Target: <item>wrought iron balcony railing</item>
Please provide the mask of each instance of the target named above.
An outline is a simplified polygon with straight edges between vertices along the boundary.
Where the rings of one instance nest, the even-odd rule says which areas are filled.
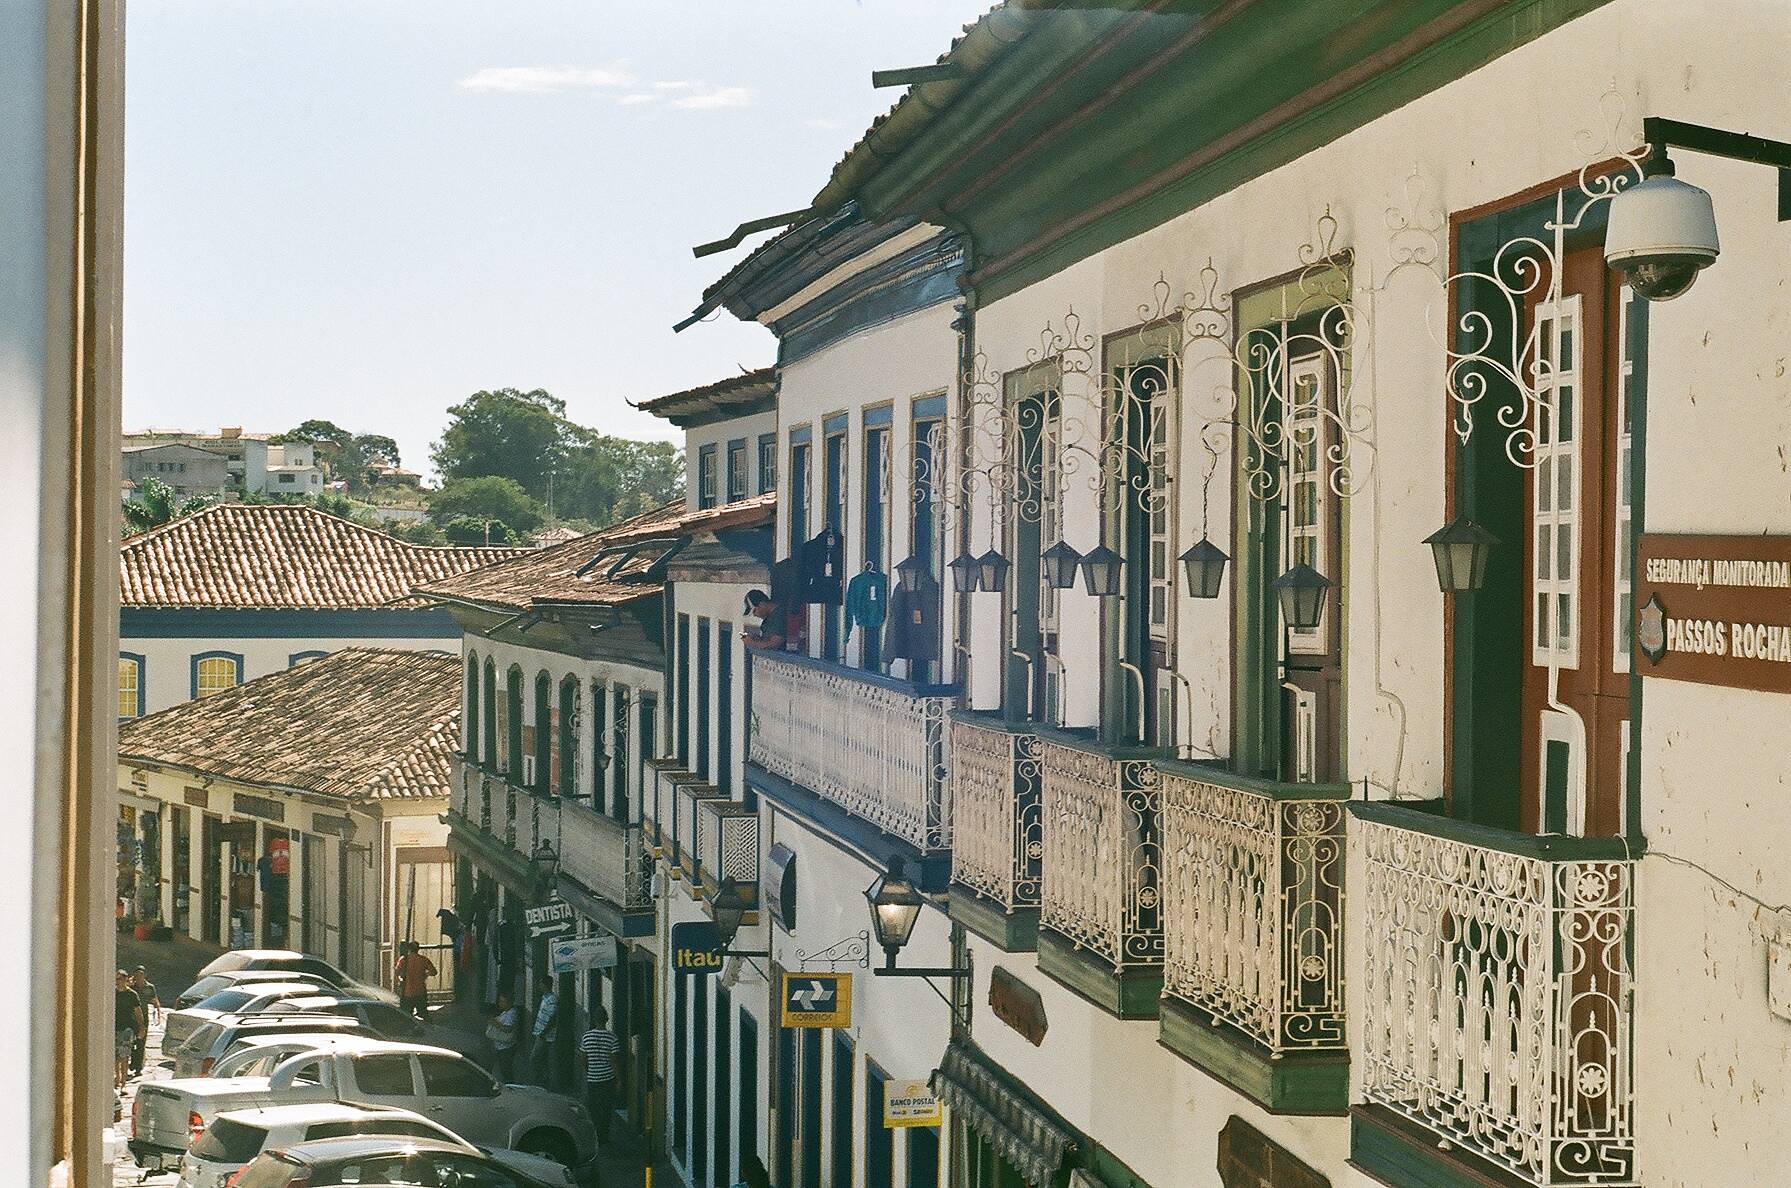
[[[1364,1098],[1437,1135],[1442,1142],[1480,1156],[1536,1187],[1635,1185],[1633,1113],[1631,928],[1634,903],[1633,863],[1622,842],[1519,835],[1444,821],[1382,805],[1357,805],[1359,820],[1353,831],[1364,873],[1352,930],[1361,938],[1365,960],[1360,1049]]]
[[[1161,781],[1150,758],[1125,758],[1045,739],[1040,744],[1043,821],[1042,877],[1040,925],[1099,958],[1116,972],[1160,966],[1163,956],[1161,916]]]
[[[950,725],[950,756],[952,799],[952,879],[958,884],[990,900],[1008,912],[1038,908],[1044,843],[1041,829],[1040,740],[1036,734],[1011,731],[995,724],[985,725],[955,716]]]
[[[1343,963],[1343,888],[1347,786],[1260,784],[1231,775],[1209,777],[1183,764],[1163,771],[1164,991],[1262,1044],[1273,1056],[1346,1047]]]
[[[956,694],[949,688],[915,685],[790,654],[762,651],[751,654],[752,718],[748,759],[760,768],[816,794],[925,853],[948,850],[952,842],[950,789],[944,751],[944,717]]]

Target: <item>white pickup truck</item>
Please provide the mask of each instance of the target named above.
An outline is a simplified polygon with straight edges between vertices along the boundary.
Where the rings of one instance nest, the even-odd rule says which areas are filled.
[[[251,1108],[306,1102],[350,1102],[414,1110],[475,1144],[544,1155],[582,1174],[589,1172],[596,1155],[595,1127],[584,1106],[572,1098],[532,1086],[501,1085],[466,1057],[445,1049],[370,1039],[339,1040],[330,1051],[312,1051],[290,1057],[266,1077],[192,1078],[142,1083],[133,1106],[130,1148],[138,1164],[152,1171],[177,1168],[188,1147],[220,1113]]]

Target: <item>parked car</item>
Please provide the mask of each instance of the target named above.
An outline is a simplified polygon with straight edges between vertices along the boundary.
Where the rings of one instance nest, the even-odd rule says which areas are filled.
[[[311,982],[330,991],[341,990],[340,986],[316,974],[299,971],[281,970],[231,970],[204,975],[174,998],[170,1009],[181,1009],[195,1004],[214,993],[234,987],[241,988],[253,983],[296,982]]]
[[[340,1034],[374,1036],[373,1032],[358,1020],[350,1017],[309,1013],[297,1014],[281,1010],[273,1010],[251,1015],[230,1014],[200,1025],[184,1042],[171,1049],[165,1041],[162,1049],[172,1056],[173,1076],[182,1078],[209,1075],[217,1060],[239,1039],[262,1034],[306,1032],[323,1036]]]
[[[332,1035],[296,1032],[257,1033],[239,1040],[218,1059],[211,1070],[204,1075],[221,1078],[245,1076],[270,1076],[277,1067],[291,1057],[305,1052],[334,1050],[345,1045],[351,1047],[365,1037],[357,1035]]]
[[[475,1147],[446,1128],[410,1110],[327,1102],[277,1106],[226,1113],[216,1117],[182,1160],[178,1188],[224,1188],[231,1177],[262,1153],[327,1139],[375,1135],[390,1138],[428,1139],[454,1145],[465,1152],[485,1154],[497,1163],[556,1188],[578,1188],[569,1170],[541,1156]]]
[[[474,1143],[540,1154],[575,1169],[588,1166],[596,1154],[595,1126],[582,1103],[534,1086],[500,1085],[473,1061],[447,1049],[377,1040],[344,1038],[335,1051],[307,1053],[290,1058],[267,1077],[195,1078],[143,1082],[134,1101],[130,1149],[139,1164],[152,1170],[173,1168],[213,1118],[234,1110],[303,1102],[344,1101],[413,1109]]]
[[[430,1021],[424,1021],[384,1001],[357,996],[331,995],[296,996],[282,1004],[282,1010],[354,1019],[360,1022],[372,1033],[384,1038],[445,1047],[478,1060],[484,1056],[486,1046],[481,1036]]]
[[[184,1043],[201,1024],[228,1014],[256,1014],[281,1001],[301,997],[315,996],[317,988],[313,983],[275,982],[222,990],[209,996],[193,1006],[167,1013],[164,1018],[163,1049]]]
[[[235,949],[220,955],[200,971],[200,976],[235,970],[266,970],[299,972],[311,974],[342,990],[397,1003],[397,996],[383,988],[358,981],[323,959],[292,950],[262,949]]]
[[[378,1184],[413,1185],[422,1188],[548,1188],[541,1180],[502,1165],[490,1156],[465,1150],[456,1144],[427,1139],[403,1139],[360,1137],[332,1139],[298,1144],[282,1150],[265,1152],[245,1167],[234,1182],[234,1188],[308,1188],[319,1185],[355,1185]]]

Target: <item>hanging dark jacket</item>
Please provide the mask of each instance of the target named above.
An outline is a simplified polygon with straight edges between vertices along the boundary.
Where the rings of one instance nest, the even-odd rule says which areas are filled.
[[[831,527],[826,527],[813,538],[804,544],[801,551],[801,573],[805,594],[804,601],[812,605],[839,606],[844,602],[843,534]]]
[[[939,587],[931,578],[923,575],[912,588],[903,580],[890,592],[884,652],[886,659],[906,658],[911,665],[936,662],[940,655]]]

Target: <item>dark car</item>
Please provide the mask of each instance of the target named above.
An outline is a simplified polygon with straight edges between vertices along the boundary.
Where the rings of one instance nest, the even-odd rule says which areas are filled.
[[[485,1154],[476,1154],[449,1143],[419,1138],[357,1137],[307,1142],[260,1154],[239,1173],[232,1188],[315,1188],[326,1185],[404,1185],[416,1188],[550,1188],[541,1181],[505,1166]]]

